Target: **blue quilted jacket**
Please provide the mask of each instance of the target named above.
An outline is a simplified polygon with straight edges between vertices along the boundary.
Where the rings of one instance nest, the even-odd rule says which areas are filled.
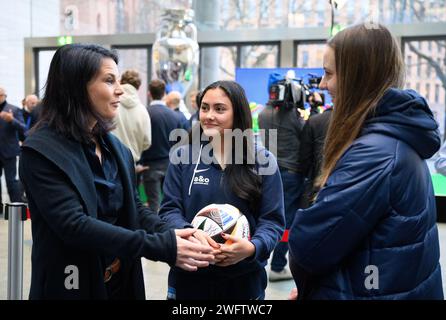
[[[374,115],[367,120],[360,135],[341,157],[326,184],[320,192],[314,205],[307,209],[298,211],[290,231],[289,241],[292,270],[301,298],[308,299],[443,299],[438,232],[436,225],[436,206],[430,173],[425,161],[439,149],[440,141],[436,123],[425,100],[412,90],[389,89],[380,102]]]

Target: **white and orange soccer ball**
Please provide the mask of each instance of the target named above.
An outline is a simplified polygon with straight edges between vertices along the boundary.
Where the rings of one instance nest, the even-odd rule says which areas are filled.
[[[242,214],[239,209],[229,204],[210,204],[199,211],[192,221],[192,225],[196,228],[204,231],[214,240],[219,243],[231,244],[229,240],[225,242],[221,234],[223,232],[230,235],[246,239],[250,239],[250,229],[248,221],[245,215]]]

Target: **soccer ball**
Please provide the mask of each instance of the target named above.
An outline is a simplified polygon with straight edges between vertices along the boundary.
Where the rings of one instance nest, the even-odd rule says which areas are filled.
[[[202,230],[208,234],[212,239],[218,243],[222,243],[231,244],[227,241],[221,236],[222,232],[241,238],[250,239],[250,230],[248,221],[245,215],[240,212],[239,209],[229,204],[210,204],[199,211],[192,221],[192,225],[196,228]]]

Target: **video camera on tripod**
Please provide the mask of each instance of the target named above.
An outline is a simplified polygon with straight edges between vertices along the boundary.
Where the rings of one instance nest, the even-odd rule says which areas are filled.
[[[307,102],[310,95],[319,87],[322,77],[314,74],[309,74],[308,84],[304,83],[302,78],[295,78],[295,74],[293,70],[289,70],[284,79],[278,79],[278,76],[282,77],[281,75],[276,73],[270,75],[269,86],[269,99],[268,103],[274,107],[285,108],[290,108],[294,107],[302,109],[305,109],[305,102]],[[323,101],[324,99],[323,94],[321,94]]]

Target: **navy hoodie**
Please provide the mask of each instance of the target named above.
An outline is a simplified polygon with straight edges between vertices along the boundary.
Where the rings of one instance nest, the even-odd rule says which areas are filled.
[[[437,124],[425,100],[412,90],[389,89],[380,101],[374,114],[366,120],[360,135],[340,158],[313,206],[304,210],[298,210],[290,232],[289,242],[293,273],[301,298],[312,299],[443,299],[435,200],[430,173],[425,160],[431,157],[439,149],[440,141]]]
[[[257,163],[256,167],[262,178],[262,197],[258,212],[252,212],[247,201],[239,198],[227,187],[224,180],[225,172],[213,159],[211,143],[193,146],[187,145],[180,147],[173,153],[164,183],[164,196],[159,213],[163,220],[167,221],[174,228],[192,227],[190,223],[198,212],[204,207],[212,203],[221,204],[227,203],[236,207],[247,217],[250,227],[251,241],[256,247],[255,256],[246,259],[232,266],[224,267],[210,266],[197,271],[204,275],[219,275],[223,277],[235,277],[264,267],[270,254],[282,236],[285,226],[283,196],[282,183],[276,160],[270,152],[263,148],[257,150]],[[175,270],[183,272],[181,269],[175,268]]]

